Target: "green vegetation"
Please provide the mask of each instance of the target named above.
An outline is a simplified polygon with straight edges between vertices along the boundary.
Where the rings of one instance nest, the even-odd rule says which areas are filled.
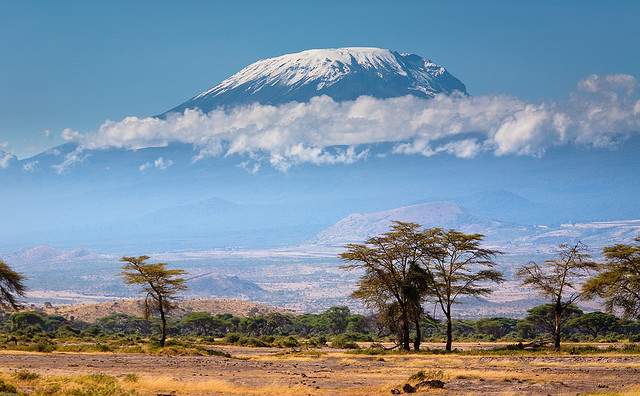
[[[0,348],[40,352],[65,351],[88,351],[173,354],[228,355],[210,346],[217,344],[298,349],[326,347],[360,350],[363,342],[371,343],[366,353],[387,353],[384,342],[394,341],[405,351],[410,350],[410,339],[418,352],[422,341],[445,342],[445,351],[452,351],[452,338],[470,341],[509,341],[510,345],[492,351],[509,353],[538,349],[551,340],[556,350],[560,350],[560,340],[640,343],[640,236],[634,245],[616,245],[604,248],[605,263],[594,263],[584,244],[560,245],[557,257],[540,264],[532,263],[521,267],[517,273],[524,285],[530,286],[549,299],[549,303],[530,308],[523,319],[494,317],[475,320],[455,320],[452,309],[459,296],[482,296],[491,292],[489,283],[503,281],[502,273],[494,270],[494,257],[501,252],[481,247],[482,235],[461,233],[453,230],[423,229],[418,224],[395,222],[390,231],[361,244],[349,244],[341,257],[346,263],[344,268],[362,270],[363,274],[353,295],[374,311],[368,316],[353,313],[346,307],[333,307],[322,313],[297,315],[277,312],[241,317],[225,314],[214,315],[204,312],[191,312],[179,318],[170,316],[180,292],[186,289],[183,269],[167,269],[166,263],[147,264],[148,256],[123,257],[123,277],[126,283],[141,286],[145,296],[145,316],[141,318],[116,313],[89,323],[36,311],[5,312],[21,308],[19,298],[24,295],[23,275],[14,272],[5,262],[0,262],[0,309]],[[574,304],[579,298],[589,298],[602,297],[607,312],[585,313]],[[440,308],[444,321],[438,321],[424,312],[424,303],[432,303]],[[623,352],[637,353],[639,348],[634,344],[624,344]],[[590,349],[574,346],[570,353],[589,353]],[[20,380],[29,380],[25,373]]]
[[[611,313],[618,309],[622,310],[624,316],[628,318],[633,317],[640,317],[640,236],[635,239],[636,245],[630,245],[618,244],[602,249],[606,261],[598,266],[599,274],[588,280],[583,289],[586,297],[591,298],[599,297],[603,299],[607,311]]]
[[[502,274],[494,269],[494,257],[501,252],[480,247],[483,236],[479,234],[466,234],[453,230],[444,230],[439,228],[423,229],[417,223],[394,222],[389,232],[369,239],[363,244],[349,244],[340,256],[346,263],[344,268],[348,270],[364,270],[363,275],[353,296],[364,301],[367,306],[378,310],[380,319],[398,339],[399,343],[406,352],[410,349],[409,336],[411,323],[415,329],[414,350],[419,350],[422,330],[421,321],[425,315],[422,306],[425,301],[434,301],[446,318],[446,350],[451,352],[453,336],[453,306],[461,296],[482,296],[492,293],[487,283],[504,281]]]
[[[19,298],[24,296],[26,291],[24,284],[24,276],[21,274],[16,272],[7,264],[4,261],[0,260],[0,309],[6,310],[7,309],[11,309],[16,310],[20,308]]]
[[[0,348],[40,352],[64,351],[69,352],[117,352],[183,355],[225,355],[215,346],[228,345],[293,349],[323,348],[358,349],[364,343],[371,344],[371,353],[385,352],[384,342],[395,341],[395,336],[380,331],[375,315],[365,316],[352,313],[347,307],[334,307],[322,313],[298,315],[286,313],[271,313],[240,318],[229,314],[212,315],[204,312],[190,313],[179,319],[170,317],[167,322],[167,338],[164,349],[160,344],[161,324],[159,318],[148,320],[117,313],[101,319],[92,324],[37,312],[21,312],[0,316]],[[553,335],[553,309],[549,304],[531,308],[526,317],[521,319],[495,317],[472,320],[453,319],[451,327],[454,338],[463,341],[502,341],[511,343],[510,351],[537,349],[544,344],[539,338]],[[625,341],[640,342],[640,321],[620,318],[601,312],[584,313],[573,305],[566,309],[568,318],[562,329],[562,337],[573,342],[595,342],[620,343],[619,348],[628,345]],[[421,341],[444,342],[447,337],[447,323],[423,318]]]
[[[560,245],[556,258],[547,260],[543,264],[531,263],[518,269],[517,274],[522,280],[523,286],[529,286],[538,291],[541,295],[550,300],[548,307],[552,313],[550,320],[545,322],[553,337],[555,350],[560,350],[562,327],[572,314],[571,307],[581,296],[577,281],[584,277],[588,272],[597,268],[597,264],[591,260],[587,247],[579,242],[574,245]]]

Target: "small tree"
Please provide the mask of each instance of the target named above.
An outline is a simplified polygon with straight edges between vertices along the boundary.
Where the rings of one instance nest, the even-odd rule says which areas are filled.
[[[453,230],[446,231],[438,228],[426,230],[421,234],[419,252],[417,262],[425,275],[422,279],[423,295],[432,295],[446,318],[446,350],[451,352],[453,339],[452,320],[452,308],[460,296],[482,296],[490,294],[492,290],[488,287],[488,283],[501,283],[504,279],[501,272],[494,270],[495,264],[494,260],[499,251],[481,247],[480,244],[483,238],[482,234],[467,234]]]
[[[526,338],[534,338],[538,337],[540,333],[548,334],[554,337],[556,330],[556,325],[555,304],[543,304],[533,307],[527,311],[527,315],[524,320],[518,323],[523,336]],[[583,314],[582,310],[575,305],[571,304],[564,307],[563,315],[561,317],[561,328],[564,328],[563,324],[578,317]]]
[[[25,279],[23,275],[15,271],[7,264],[4,261],[0,260],[0,309],[5,310],[16,310],[22,307],[18,299],[25,296],[26,288],[23,283]]]
[[[591,312],[574,318],[567,322],[567,326],[576,328],[581,332],[586,333],[595,339],[597,337],[615,330],[618,326],[619,322],[615,316],[611,314],[600,312]]]
[[[152,312],[158,312],[161,320],[161,335],[160,346],[164,347],[166,339],[166,314],[175,308],[175,300],[178,293],[187,289],[186,280],[182,277],[186,272],[180,269],[167,269],[167,263],[145,263],[151,257],[145,256],[139,257],[124,257],[120,260],[125,263],[122,268],[122,276],[127,284],[136,285],[141,285],[143,290],[146,294],[144,301],[145,311],[145,318],[148,319]]]
[[[349,270],[359,269],[365,272],[359,281],[357,290],[353,292],[354,297],[363,300],[366,305],[376,309],[388,319],[394,318],[389,322],[398,326],[400,342],[404,350],[410,350],[410,325],[415,322],[416,306],[420,304],[421,296],[414,278],[415,263],[418,253],[417,237],[419,233],[420,225],[413,223],[394,222],[390,231],[378,236],[370,238],[363,244],[349,244],[340,256],[346,263],[343,268]]]
[[[572,305],[579,299],[581,294],[576,288],[576,282],[598,266],[591,259],[587,246],[579,242],[574,245],[560,244],[556,258],[547,260],[541,265],[533,262],[518,269],[517,276],[521,278],[523,285],[532,287],[545,297],[550,299],[553,306],[554,318],[553,340],[555,349],[560,350],[562,325],[565,321],[565,312],[568,306]]]
[[[640,237],[636,237],[636,245],[619,244],[604,248],[603,253],[605,257],[605,262],[598,266],[599,273],[587,281],[583,287],[585,297],[591,299],[597,297],[603,298],[605,309],[612,314],[617,309],[621,310],[625,318],[640,318]]]

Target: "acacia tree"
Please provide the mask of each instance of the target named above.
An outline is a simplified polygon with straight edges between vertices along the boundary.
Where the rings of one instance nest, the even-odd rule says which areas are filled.
[[[612,314],[600,312],[590,312],[571,319],[567,324],[567,326],[577,328],[583,332],[588,333],[594,339],[616,329],[619,324],[618,318]]]
[[[9,309],[18,310],[21,306],[19,299],[25,295],[26,289],[23,283],[25,279],[23,275],[15,271],[7,264],[4,261],[0,260],[0,309],[6,310]]]
[[[585,283],[582,290],[586,298],[591,299],[597,297],[603,298],[605,309],[612,314],[617,309],[621,310],[625,318],[640,318],[640,237],[636,237],[636,245],[626,244],[619,244],[607,247],[602,250],[606,261],[598,266],[599,273]]]
[[[127,284],[136,285],[141,285],[143,291],[146,295],[144,300],[145,314],[147,320],[153,312],[158,312],[161,320],[161,335],[160,346],[164,347],[166,339],[166,316],[175,306],[176,296],[182,291],[186,290],[186,279],[180,276],[186,274],[186,271],[179,269],[168,269],[166,263],[145,263],[151,257],[147,256],[141,256],[137,257],[124,257],[120,260],[125,263],[122,268],[122,276]]]
[[[521,323],[521,326],[526,328],[530,326],[531,330],[525,337],[537,338],[541,334],[548,334],[552,336],[555,334],[556,325],[555,308],[554,304],[543,304],[533,307],[527,311],[527,315]],[[582,310],[575,305],[571,304],[565,307],[563,314],[561,318],[562,324],[568,323],[582,316],[583,314]]]
[[[521,279],[524,286],[530,286],[537,290],[542,296],[549,298],[553,308],[553,338],[555,351],[560,349],[562,326],[566,318],[567,308],[573,304],[582,296],[576,287],[576,283],[591,271],[597,268],[597,264],[592,261],[587,246],[578,241],[575,245],[560,244],[558,250],[556,258],[547,260],[541,265],[533,262],[518,269],[517,274]]]
[[[452,351],[452,308],[459,296],[482,296],[490,294],[492,290],[488,287],[488,283],[501,283],[504,279],[502,273],[494,269],[495,265],[495,257],[502,252],[495,250],[481,247],[480,243],[484,237],[480,234],[467,234],[454,230],[444,230],[436,227],[422,232],[419,241],[419,253],[416,260],[423,272],[422,283],[423,294],[432,295],[445,317],[447,322],[446,333],[447,337],[445,350]]]
[[[402,348],[406,351],[410,350],[410,327],[412,322],[417,323],[416,317],[421,299],[421,293],[414,279],[417,257],[419,253],[417,238],[419,234],[420,226],[414,223],[394,222],[389,232],[370,238],[363,244],[348,244],[345,251],[340,256],[346,263],[343,268],[349,270],[364,270],[364,274],[358,282],[358,288],[353,292],[353,297],[360,299],[369,307],[376,309],[390,319],[390,323],[397,324]],[[419,348],[419,340],[414,343],[414,347]],[[419,327],[417,337],[420,336]]]

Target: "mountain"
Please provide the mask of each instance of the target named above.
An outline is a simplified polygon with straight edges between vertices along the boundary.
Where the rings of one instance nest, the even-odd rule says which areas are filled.
[[[186,109],[195,108],[208,112],[218,107],[241,105],[258,102],[264,104],[279,104],[293,101],[304,102],[315,96],[328,95],[337,101],[352,100],[363,95],[384,98],[411,95],[428,98],[440,93],[450,94],[454,92],[467,93],[465,85],[441,66],[416,54],[401,53],[387,49],[354,47],[356,48],[316,49],[260,60],[250,65],[223,81],[164,113],[182,112]]]
[[[352,214],[342,219],[333,225],[320,232],[311,243],[327,246],[341,246],[347,243],[360,242],[372,236],[387,232],[393,221],[414,222],[427,227],[433,227],[452,228],[471,233],[482,233],[492,240],[504,239],[508,236],[513,237],[526,233],[531,228],[498,221],[485,219],[471,214],[461,207],[451,202],[431,202],[401,207],[382,211]]]
[[[465,208],[450,202],[433,202],[407,206],[381,211],[350,214],[324,230],[311,240],[309,244],[331,247],[341,247],[348,243],[359,243],[374,235],[378,235],[388,230],[393,221],[415,222],[426,227],[454,228],[469,233],[480,233],[485,235],[487,243],[497,247],[511,255],[523,255],[532,258],[539,254],[552,254],[559,244],[581,241],[591,248],[593,254],[598,255],[602,247],[618,243],[629,243],[640,234],[640,220],[629,220],[562,224],[554,226],[524,225],[489,219],[469,213]]]
[[[136,252],[222,248],[267,248],[297,245],[313,238],[317,233],[352,213],[376,213],[392,208],[405,208],[396,215],[408,215],[421,203],[446,202],[455,204],[461,212],[441,204],[442,218],[452,214],[468,220],[449,224],[481,224],[494,230],[513,229],[515,223],[554,226],[562,224],[640,218],[636,197],[640,194],[640,181],[635,170],[640,169],[640,138],[631,138],[614,151],[576,146],[550,147],[542,157],[512,155],[496,156],[484,150],[470,161],[447,155],[393,155],[395,144],[389,141],[355,148],[367,154],[354,163],[316,163],[308,160],[293,164],[286,172],[275,169],[268,152],[199,157],[196,146],[172,141],[161,147],[92,149],[69,142],[24,160],[0,151],[0,218],[7,227],[0,227],[0,252],[11,252],[32,245],[84,246],[118,255]],[[411,94],[428,98],[437,93],[467,92],[465,86],[441,67],[419,56],[372,48],[347,48],[305,51],[257,62],[171,111],[194,107],[207,111],[215,107],[258,102],[279,103],[327,94],[337,100],[352,99],[360,95],[385,97]],[[324,234],[327,243],[339,243],[339,238]],[[428,217],[416,217],[421,223],[434,224]],[[322,139],[322,127],[318,125],[318,139]],[[268,147],[272,142],[260,142]]]
[[[4,259],[14,264],[24,265],[37,264],[47,264],[58,263],[68,261],[83,261],[103,259],[108,257],[108,256],[95,253],[87,249],[80,248],[72,249],[60,249],[45,245],[39,245],[20,250],[4,256]]]
[[[189,293],[193,295],[204,296],[226,297],[237,298],[247,298],[253,300],[260,300],[265,298],[268,293],[255,283],[235,276],[224,276],[212,274],[204,274],[206,275],[197,276],[188,281]]]

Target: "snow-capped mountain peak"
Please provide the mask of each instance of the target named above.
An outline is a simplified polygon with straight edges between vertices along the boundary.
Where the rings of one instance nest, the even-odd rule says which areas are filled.
[[[450,94],[456,91],[466,94],[466,88],[463,83],[448,73],[446,69],[430,60],[415,54],[402,53],[380,48],[352,47],[332,49],[314,49],[261,60],[249,65],[227,79],[195,96],[188,101],[174,108],[169,112],[181,112],[188,108],[198,108],[205,112],[221,107],[252,103],[277,104],[293,101],[304,102],[315,96],[327,95],[338,101],[355,99],[360,96],[365,95],[382,98],[412,95],[428,98],[440,93]]]

